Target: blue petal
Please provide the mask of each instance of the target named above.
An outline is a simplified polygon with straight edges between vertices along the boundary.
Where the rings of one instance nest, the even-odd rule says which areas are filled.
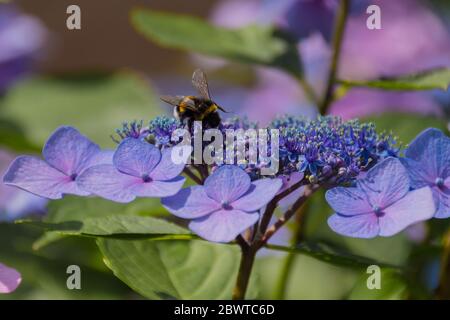
[[[147,142],[132,138],[127,138],[121,142],[114,155],[113,160],[114,165],[120,172],[137,177],[142,177],[145,175],[149,175],[158,164],[161,158],[161,153],[159,149],[153,145]]]
[[[446,136],[439,130],[434,128],[430,128],[419,134],[411,143],[405,153],[406,157],[419,162],[423,169],[436,177],[440,177],[445,178],[450,176],[450,138]]]
[[[100,148],[74,128],[69,126],[64,126],[57,129],[48,139],[43,149],[43,156],[48,164],[69,176],[73,174],[79,174],[88,167],[92,165],[92,159],[100,153]]]

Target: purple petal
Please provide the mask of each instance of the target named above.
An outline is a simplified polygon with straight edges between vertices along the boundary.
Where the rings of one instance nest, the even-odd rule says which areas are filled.
[[[403,230],[412,224],[432,218],[435,212],[435,207],[431,190],[430,188],[427,187],[415,190],[410,192],[404,197],[383,210],[384,215],[379,218],[380,236],[391,236]]]
[[[434,128],[430,128],[419,134],[411,143],[405,153],[405,156],[421,163],[423,169],[437,177],[441,177],[445,178],[450,176],[450,165],[449,161],[450,157],[450,139],[439,130]]]
[[[135,195],[139,197],[167,197],[175,195],[182,187],[185,181],[184,177],[179,176],[171,180],[165,181],[159,181],[155,180],[148,183],[142,182],[131,187],[131,192]]]
[[[65,126],[57,129],[50,137],[47,141],[43,149],[43,156],[47,163],[69,176],[73,174],[78,174],[90,166],[92,158],[96,156],[100,152],[100,148],[72,127]]]
[[[0,263],[0,293],[10,293],[16,290],[16,289],[19,285],[21,282],[22,278],[20,273],[14,269],[8,267]]]
[[[331,207],[334,211],[343,215],[355,215],[364,213],[368,213],[373,211],[372,207],[367,200],[367,196],[361,189],[357,188],[335,187],[335,188],[328,190],[325,195],[326,200]]]
[[[248,228],[255,224],[259,220],[259,215],[257,212],[249,213],[238,210],[220,210],[208,215],[194,220],[189,224],[189,228],[199,236],[209,241],[218,242],[229,242],[235,239],[240,234]]]
[[[288,176],[284,176],[282,179],[283,184],[281,189],[280,189],[278,193],[281,193],[304,179],[304,173],[302,172],[294,172]]]
[[[155,180],[162,180],[160,181],[170,180],[180,175],[186,165],[183,163],[177,164],[172,161],[172,148],[169,149],[164,149],[161,154],[161,159],[157,166],[153,170],[150,175],[151,178]]]
[[[232,202],[247,192],[250,187],[251,183],[249,175],[239,167],[231,165],[224,165],[218,169],[211,175],[206,180],[204,185],[208,196],[213,199],[219,202]]]
[[[161,153],[159,149],[150,143],[138,139],[128,138],[121,142],[114,155],[113,162],[117,169],[122,172],[136,177],[140,177],[150,174],[160,161],[161,157]]]
[[[330,216],[328,220],[328,224],[332,230],[339,234],[350,237],[361,238],[373,238],[377,236],[379,232],[378,220],[377,216],[373,213],[368,213],[366,214],[350,216],[345,216],[337,214]]]
[[[113,160],[114,150],[102,150],[91,158],[89,163],[89,167],[97,165],[106,164],[113,164]]]
[[[43,197],[51,199],[60,199],[63,194],[73,194],[83,196],[88,195],[89,193],[79,188],[76,182],[74,181],[68,176],[50,166],[42,160],[31,156],[20,156],[14,160],[3,178],[3,182],[8,185],[14,186]]]
[[[268,178],[260,180],[254,181],[251,185],[247,193],[238,199],[231,203],[231,206],[236,209],[248,212],[253,212],[259,210],[272,200],[282,186],[282,182],[281,179],[271,179]]]
[[[418,189],[435,183],[437,176],[428,170],[429,169],[420,163],[414,160],[406,158],[402,158],[401,161],[404,166],[407,170],[409,175],[411,188]]]
[[[448,178],[447,178],[443,188],[434,187],[432,188],[434,200],[435,200],[436,209],[435,218],[439,218],[440,219],[445,218],[449,218],[450,216],[450,177]]]
[[[143,183],[142,179],[119,172],[113,165],[99,165],[90,168],[84,171],[77,180],[78,184],[81,188],[98,196],[114,201],[124,203],[130,202],[134,200],[136,196],[132,192],[133,187],[138,184]]]
[[[181,218],[192,219],[201,217],[220,209],[221,205],[216,201],[208,197],[205,192],[205,188],[202,186],[194,186],[180,190],[176,195],[164,198],[161,201],[164,207],[171,213]]]
[[[369,170],[365,178],[357,181],[359,187],[362,191],[366,193],[369,202],[372,207],[376,206],[383,208],[390,205],[400,199],[409,191],[410,183],[408,174],[405,168],[397,158],[391,158],[386,159],[379,163]]]

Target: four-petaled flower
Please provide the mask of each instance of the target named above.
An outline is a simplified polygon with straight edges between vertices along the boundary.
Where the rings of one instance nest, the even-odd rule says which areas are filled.
[[[68,126],[64,126],[59,128],[50,136],[45,145],[42,153],[45,161],[33,156],[20,156],[13,161],[3,178],[4,184],[15,186],[40,196],[51,199],[60,199],[65,194],[73,194],[81,196],[89,195],[89,192],[80,188],[77,182],[80,175],[88,168],[95,165],[105,163],[111,163],[112,155],[112,151],[101,151],[100,147],[92,142],[73,128]]]
[[[22,280],[21,275],[18,271],[0,263],[0,293],[10,293],[16,290],[17,286],[18,287]]]
[[[280,178],[272,179],[268,178],[257,180],[252,182],[248,174],[241,168],[231,165],[223,165],[207,178],[203,186],[195,186],[183,189],[174,196],[162,199],[163,206],[173,214],[179,217],[192,220],[189,225],[190,229],[203,238],[215,242],[230,242],[245,230],[255,224],[259,218],[259,210],[267,204],[277,193],[283,184]]]
[[[184,168],[184,163],[177,164],[172,161],[172,149],[167,148],[161,151],[153,145],[141,140],[132,138],[127,138],[121,142],[113,156],[113,164],[106,164],[94,166],[85,171],[79,178],[79,184],[81,188],[101,197],[114,201],[124,203],[133,201],[137,197],[166,197],[176,194],[181,188],[184,183],[185,178],[180,175]]]
[[[403,230],[411,224],[431,218],[434,214],[436,209],[433,200],[431,189],[426,187],[410,191],[410,184],[408,173],[405,168],[397,158],[387,158],[370,169],[365,177],[356,181],[356,188],[336,187],[326,192],[326,200],[336,213],[328,219],[328,224],[335,232],[347,236],[361,238],[372,238],[378,236],[391,236]]]
[[[413,140],[405,153],[405,159],[402,159],[403,163],[408,170],[410,175],[411,185],[413,189],[429,186],[432,190],[437,210],[435,214],[435,218],[446,218],[450,217],[450,138],[446,136],[438,129],[431,128],[424,131]]]

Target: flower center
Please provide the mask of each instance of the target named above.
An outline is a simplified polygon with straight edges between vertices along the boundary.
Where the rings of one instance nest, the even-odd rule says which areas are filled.
[[[75,181],[77,177],[77,173],[72,173],[70,176],[71,181]]]
[[[229,210],[233,209],[231,205],[227,202],[226,201],[222,201],[221,205],[224,210]]]
[[[442,188],[444,185],[444,179],[440,177],[438,177],[437,179],[436,177],[435,183],[437,187]]]
[[[150,178],[148,174],[144,174],[143,176],[142,174],[142,179],[144,183],[147,183],[152,181],[152,180],[151,176]]]
[[[381,208],[377,206],[373,206],[373,210],[377,217],[381,217],[384,216],[385,213],[383,212]]]

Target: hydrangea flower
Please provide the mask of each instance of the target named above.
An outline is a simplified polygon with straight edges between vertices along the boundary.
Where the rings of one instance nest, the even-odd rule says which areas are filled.
[[[411,188],[421,188],[427,186],[431,188],[437,209],[435,216],[437,218],[446,218],[450,217],[450,138],[445,135],[438,129],[431,128],[424,131],[415,138],[405,152],[405,158],[403,162],[410,174],[411,184]]]
[[[46,199],[13,187],[0,183],[0,221],[11,221],[25,216],[31,214],[44,214],[48,200]],[[10,164],[16,156],[5,150],[0,149],[0,176],[4,175]]]
[[[119,143],[123,140],[127,138],[144,139],[148,136],[149,132],[148,133],[148,128],[144,128],[143,126],[143,120],[139,121],[133,121],[129,123],[127,122],[123,122],[122,127],[122,128],[114,130],[119,139],[117,139],[112,135],[111,137],[114,142]]]
[[[164,116],[162,117],[157,117],[149,122],[149,126],[148,131],[149,135],[153,138],[156,146],[169,146],[173,145],[173,141],[171,141],[172,133],[177,129],[182,127],[181,122],[174,118],[169,118]]]
[[[362,171],[378,161],[390,156],[397,156],[399,149],[397,142],[392,136],[377,132],[373,123],[361,123],[357,120],[345,121],[338,117],[326,116],[311,120],[300,117],[287,117],[276,118],[269,126],[280,130],[280,161],[281,173],[288,174],[298,171],[303,172],[307,178],[317,180],[326,179],[333,175],[340,175],[341,182],[353,179]]]
[[[60,199],[65,194],[73,194],[83,196],[89,195],[89,192],[80,188],[77,183],[80,175],[88,168],[94,165],[105,163],[111,163],[112,156],[112,152],[108,151],[102,151],[99,146],[92,142],[71,126],[64,126],[59,128],[50,136],[45,145],[42,152],[44,160],[38,158],[33,156],[20,156],[13,161],[3,178],[3,182],[8,185],[15,186],[32,193],[50,199]]]
[[[229,242],[233,240],[242,232],[256,223],[259,218],[259,210],[267,204],[276,194],[282,186],[282,179],[261,179],[252,182],[248,174],[242,169],[237,166],[225,165],[216,170],[206,180],[203,186],[195,186],[183,189],[174,196],[162,199],[163,206],[170,212],[179,217],[192,220],[188,226],[191,230],[206,240],[217,242]]]
[[[20,273],[14,269],[0,263],[0,293],[10,293],[16,290],[16,289],[19,285],[21,282],[22,278]]]
[[[391,236],[403,230],[411,224],[431,218],[436,212],[431,189],[426,187],[410,191],[410,184],[408,172],[398,159],[390,157],[384,160],[369,170],[364,178],[356,181],[356,188],[336,187],[326,192],[326,200],[336,213],[328,219],[329,226],[336,232],[342,235],[359,238],[372,238],[378,236]]]
[[[185,167],[184,163],[176,164],[171,160],[171,153],[172,149],[166,148],[161,151],[153,145],[141,140],[132,138],[128,138],[123,140],[115,152],[113,158],[113,164],[106,164],[94,166],[86,170],[79,178],[79,184],[81,188],[101,197],[114,201],[124,203],[133,201],[137,197],[166,197],[176,194],[181,188],[186,178],[179,176]]]

